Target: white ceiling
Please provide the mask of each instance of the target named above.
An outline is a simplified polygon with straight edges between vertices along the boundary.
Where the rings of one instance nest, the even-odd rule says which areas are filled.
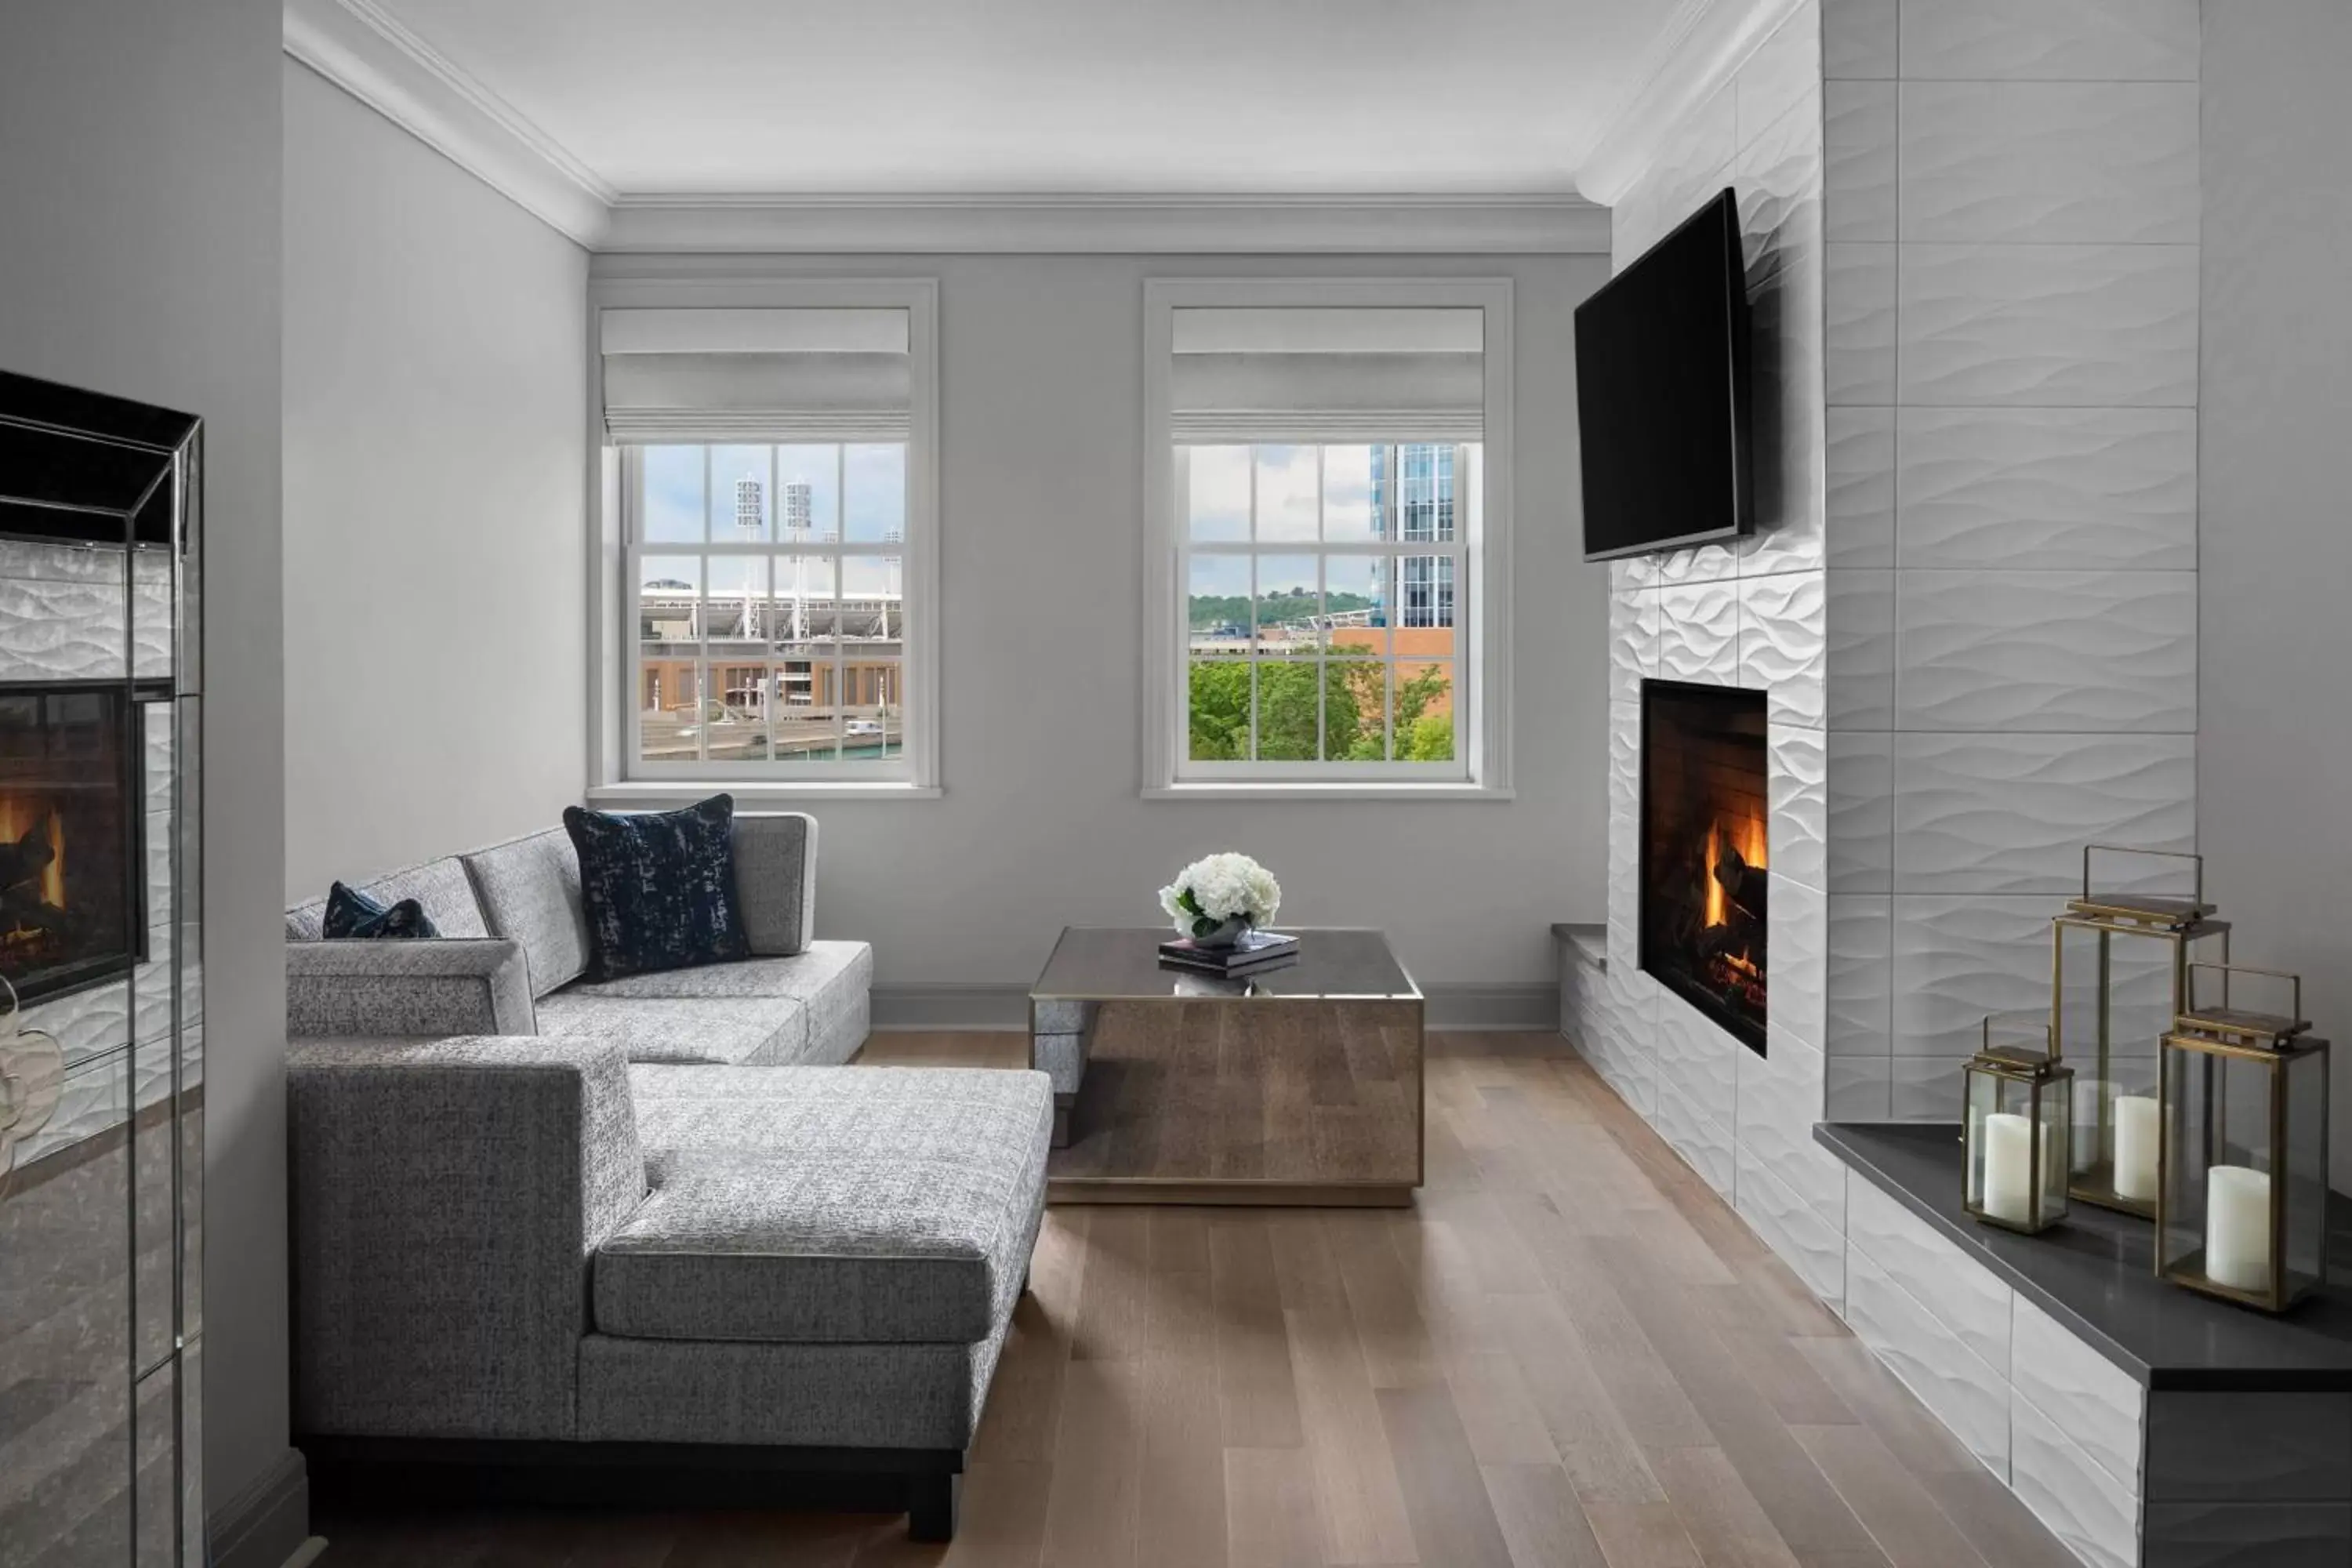
[[[380,10],[611,188],[625,193],[1261,195],[1298,193],[1514,195],[1570,192],[1577,159],[1645,73],[1653,47],[1686,5],[1675,0],[372,0]]]

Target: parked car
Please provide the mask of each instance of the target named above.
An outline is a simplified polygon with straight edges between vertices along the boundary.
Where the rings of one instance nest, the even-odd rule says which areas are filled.
[[[882,737],[885,732],[883,724],[877,720],[853,719],[846,721],[845,731],[846,737]]]

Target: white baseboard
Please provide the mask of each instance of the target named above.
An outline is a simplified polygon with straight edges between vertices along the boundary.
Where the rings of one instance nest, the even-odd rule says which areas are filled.
[[[915,984],[876,986],[872,993],[872,1026],[878,1031],[932,1030],[1024,1031],[1029,1025],[1026,983],[981,984]],[[1549,981],[1426,985],[1426,1026],[1447,1031],[1550,1031],[1558,1026],[1558,987]]]

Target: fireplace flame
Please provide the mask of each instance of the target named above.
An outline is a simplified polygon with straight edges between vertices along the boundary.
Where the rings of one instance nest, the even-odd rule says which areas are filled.
[[[1767,864],[1767,835],[1764,822],[1749,815],[1728,823],[1719,818],[1709,829],[1706,840],[1705,925],[1711,928],[1727,924],[1730,913],[1727,894],[1716,874],[1723,846],[1728,843],[1745,866],[1761,870]]]
[[[32,812],[41,811],[40,824],[51,852],[49,861],[41,873],[39,899],[51,908],[63,909],[66,903],[65,878],[65,847],[60,816],[54,808],[41,808],[18,797],[0,795],[0,844],[13,844],[24,836],[33,823]]]

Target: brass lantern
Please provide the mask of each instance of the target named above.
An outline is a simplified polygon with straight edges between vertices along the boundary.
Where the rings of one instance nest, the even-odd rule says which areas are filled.
[[[1991,1042],[1990,1016],[1981,1026],[1981,1048],[1964,1068],[1964,1208],[1979,1222],[2029,1234],[2040,1232],[2063,1219],[2067,1211],[2074,1072],[2048,1051]]]
[[[2173,1283],[2245,1305],[2279,1313],[2326,1280],[2329,1051],[2302,1017],[2300,978],[2282,972],[2198,963],[2190,966],[2188,1005],[2163,1040],[2161,1173],[2157,1214],[2157,1271]],[[2249,974],[2289,983],[2292,1001],[2286,1013],[2266,1013],[2232,1005],[2231,981]],[[2198,996],[2197,976],[2218,973],[2221,995],[2210,1004]]]
[[[2157,1044],[2185,1005],[2187,970],[2192,960],[2229,961],[2230,926],[2203,898],[2201,856],[2089,845],[2084,850],[2082,890],[2053,921],[2051,1051],[2077,1066],[2070,1194],[2074,1200],[2150,1218],[2156,1212],[2158,1133],[2157,1083]],[[2187,863],[2189,886],[2185,896],[2095,889],[2093,879],[2095,855]]]

